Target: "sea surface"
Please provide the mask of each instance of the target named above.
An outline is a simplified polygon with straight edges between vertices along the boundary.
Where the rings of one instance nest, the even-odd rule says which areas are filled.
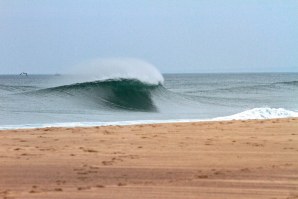
[[[159,78],[155,81],[154,77],[146,76],[146,79],[136,76],[118,76],[106,78],[82,78],[77,75],[0,75],[0,129],[54,126],[85,126],[115,124],[152,123],[156,122],[169,121],[212,120],[237,119],[262,119],[286,117],[298,117],[298,73],[261,73],[255,74],[163,74],[163,79]]]

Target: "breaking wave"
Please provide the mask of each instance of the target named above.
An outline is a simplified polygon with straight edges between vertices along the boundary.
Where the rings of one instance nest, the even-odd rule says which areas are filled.
[[[153,112],[157,112],[158,109],[152,98],[155,92],[163,90],[167,90],[163,86],[164,79],[161,73],[151,64],[138,59],[126,58],[116,58],[112,59],[96,59],[83,63],[72,69],[72,73],[71,78],[56,86],[35,91],[34,94],[46,96],[57,97],[61,96],[71,101],[79,101],[86,106],[92,104],[95,109],[102,109],[100,110],[110,109],[138,111]]]
[[[240,120],[259,119],[268,119],[283,118],[294,117],[298,117],[298,112],[296,112],[284,109],[285,108],[254,108],[240,113],[229,116],[223,117],[215,118],[215,120]]]
[[[158,109],[153,101],[152,96],[155,92],[161,92],[167,90],[160,84],[147,84],[135,79],[106,79],[108,80],[101,81],[87,82],[61,86],[39,90],[35,93],[39,95],[48,96],[46,95],[56,96],[60,96],[73,99],[83,99],[83,102],[91,101],[105,109],[109,108],[114,109],[119,109],[135,111],[141,111],[154,112],[158,111]]]

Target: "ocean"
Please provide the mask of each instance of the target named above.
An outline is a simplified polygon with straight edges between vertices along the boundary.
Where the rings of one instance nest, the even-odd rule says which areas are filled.
[[[28,128],[58,126],[88,126],[133,124],[182,121],[195,121],[235,119],[264,119],[290,117],[298,117],[298,73],[243,73],[241,74],[172,74],[154,75],[146,74],[122,75],[97,78],[83,77],[76,75],[0,75],[0,129]]]

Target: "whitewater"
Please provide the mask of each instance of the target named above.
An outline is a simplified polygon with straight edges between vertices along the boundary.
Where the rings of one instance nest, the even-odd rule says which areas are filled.
[[[27,76],[11,75],[0,75],[0,129],[38,128],[49,127],[105,126],[110,125],[123,125],[178,122],[211,121],[234,120],[265,119],[298,117],[298,73],[224,74],[161,74],[153,65],[139,60],[129,59],[104,60],[100,59],[78,65],[73,74],[59,75],[31,75]]]

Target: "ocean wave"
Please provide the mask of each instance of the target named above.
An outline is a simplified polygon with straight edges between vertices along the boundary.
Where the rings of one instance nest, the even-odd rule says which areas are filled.
[[[298,117],[298,112],[296,112],[284,109],[285,108],[256,108],[248,110],[247,110],[243,112],[235,114],[230,116],[222,117],[215,118],[214,120],[241,120],[260,119],[268,119],[283,118],[294,117]]]
[[[30,90],[33,90],[37,88],[34,86],[22,86],[10,85],[0,84],[0,90],[6,91],[9,92],[22,92]]]
[[[109,79],[102,81],[87,82],[61,86],[43,89],[29,93],[31,95],[53,96],[58,97],[60,96],[68,98],[71,100],[80,100],[84,102],[92,101],[96,104],[101,106],[101,108],[107,108],[128,110],[137,111],[155,112],[159,110],[158,109],[155,104],[152,98],[153,93],[162,90],[167,90],[160,84],[152,84],[144,83],[136,79]]]
[[[112,109],[132,111],[157,112],[158,110],[152,97],[157,91],[166,90],[163,86],[164,79],[161,73],[152,65],[141,60],[128,58],[124,58],[120,59],[96,59],[83,63],[76,68],[72,68],[73,75],[60,79],[61,84],[54,84],[55,86],[25,93],[28,95],[34,95],[52,97],[47,99],[48,102],[58,100],[65,99],[71,102],[76,102],[80,101],[80,104],[87,108],[91,108],[103,110]]]
[[[286,81],[282,82],[279,82],[275,84],[282,84],[289,85],[298,86],[298,81]]]
[[[229,86],[222,88],[217,88],[213,89],[203,90],[198,89],[187,92],[185,93],[194,94],[208,93],[221,92],[240,92],[238,91],[244,92],[242,91],[249,92],[253,92],[266,90],[279,89],[283,89],[284,87],[298,89],[296,88],[298,85],[298,81],[284,81],[282,82],[276,82],[264,84],[264,83],[249,85],[237,86],[233,86],[229,87]]]

